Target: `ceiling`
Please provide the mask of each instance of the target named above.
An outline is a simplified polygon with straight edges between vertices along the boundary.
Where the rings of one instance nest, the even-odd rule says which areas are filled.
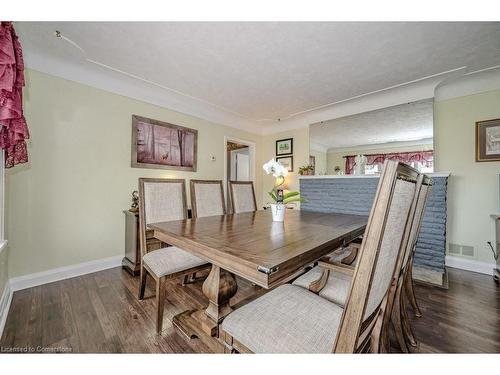
[[[500,23],[450,22],[429,23],[347,22],[194,22],[17,22],[15,26],[22,42],[27,66],[49,70],[58,62],[73,67],[65,78],[81,81],[93,76],[114,76],[119,82],[122,75],[119,91],[128,83],[131,92],[134,84],[148,85],[161,96],[176,95],[171,108],[188,112],[198,106],[243,119],[256,129],[277,126],[277,119],[285,120],[307,111],[358,96],[462,67],[467,67],[467,71],[474,71],[500,65]],[[54,36],[54,30],[60,30],[69,41]],[[40,63],[45,59],[51,63]],[[53,67],[51,74],[57,74]]]
[[[401,142],[418,142],[422,140],[432,143],[433,131],[433,100],[429,99],[400,105],[340,118],[311,125],[310,132],[311,148],[333,151],[352,147]]]

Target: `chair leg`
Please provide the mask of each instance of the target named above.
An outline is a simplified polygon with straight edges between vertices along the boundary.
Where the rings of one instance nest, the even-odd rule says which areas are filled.
[[[413,309],[416,316],[417,317],[422,317],[422,314],[417,302],[414,290],[414,284],[412,275],[413,259],[409,265],[408,264],[409,268],[405,280],[405,284],[406,294]]]
[[[144,267],[143,268],[141,265],[140,276],[139,295],[139,297],[138,295],[139,300],[143,300],[144,298],[146,284],[147,272]]]
[[[401,304],[402,308],[401,313],[402,325],[406,340],[411,346],[416,347],[418,346],[418,343],[414,334],[411,326],[411,322],[408,315],[407,308],[407,298],[405,290],[404,289],[401,296],[402,300]]]
[[[401,283],[397,290],[395,298],[394,303],[391,319],[394,329],[396,338],[401,349],[403,353],[410,353],[406,343],[404,336],[402,324],[401,319],[401,291],[403,286]]]
[[[161,333],[163,324],[164,305],[165,301],[165,291],[166,279],[164,277],[157,279],[156,288],[156,294],[157,310],[156,331],[158,334]]]

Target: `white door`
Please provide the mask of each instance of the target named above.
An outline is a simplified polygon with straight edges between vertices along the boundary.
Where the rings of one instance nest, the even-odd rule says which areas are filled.
[[[236,180],[239,181],[249,181],[250,179],[250,159],[248,154],[238,153],[236,155]]]

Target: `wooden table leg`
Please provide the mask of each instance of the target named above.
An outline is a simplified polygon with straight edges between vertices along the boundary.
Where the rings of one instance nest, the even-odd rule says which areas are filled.
[[[204,333],[210,336],[218,336],[218,326],[227,315],[233,310],[229,304],[230,298],[236,294],[237,290],[237,283],[234,275],[216,265],[212,265],[211,270],[203,285],[202,289],[204,294],[209,300],[209,304],[205,310],[187,311],[174,317],[174,325],[178,327],[185,335],[191,338],[200,336],[196,332],[198,328]]]

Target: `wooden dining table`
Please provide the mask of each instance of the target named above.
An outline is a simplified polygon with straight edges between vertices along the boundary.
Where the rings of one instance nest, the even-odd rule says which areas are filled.
[[[174,326],[190,337],[198,337],[198,332],[217,337],[219,324],[234,309],[229,305],[230,298],[236,294],[237,286],[235,274],[265,289],[269,289],[293,279],[308,266],[329,253],[363,234],[368,218],[367,216],[311,212],[298,210],[287,210],[284,222],[273,222],[270,210],[233,214],[150,224],[156,238],[168,244],[176,246],[205,260],[212,265],[210,273],[204,282],[202,289],[209,302],[206,309],[186,311],[174,317]]]

